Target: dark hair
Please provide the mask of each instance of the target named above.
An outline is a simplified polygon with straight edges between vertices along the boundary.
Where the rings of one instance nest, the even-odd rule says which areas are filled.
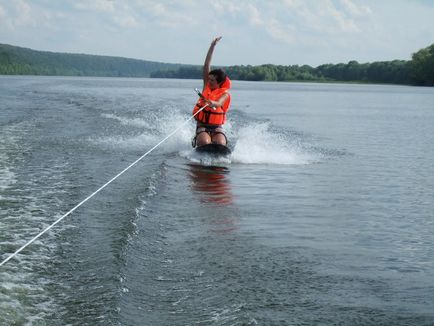
[[[224,82],[226,78],[226,76],[225,72],[221,69],[215,69],[211,71],[210,70],[209,74],[215,76],[217,82],[220,84]]]

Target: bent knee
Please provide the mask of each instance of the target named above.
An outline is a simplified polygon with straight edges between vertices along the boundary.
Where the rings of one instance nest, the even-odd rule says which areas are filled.
[[[211,142],[211,138],[210,135],[206,132],[201,132],[197,134],[196,139],[196,145],[199,146],[200,146],[212,143]]]
[[[226,137],[224,134],[220,133],[215,135],[212,137],[212,142],[216,144],[226,145],[227,142]]]

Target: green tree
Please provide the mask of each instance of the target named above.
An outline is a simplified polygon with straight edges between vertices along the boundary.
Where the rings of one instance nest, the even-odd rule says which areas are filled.
[[[434,44],[420,50],[412,55],[412,58],[410,70],[410,75],[413,82],[417,85],[434,86]]]

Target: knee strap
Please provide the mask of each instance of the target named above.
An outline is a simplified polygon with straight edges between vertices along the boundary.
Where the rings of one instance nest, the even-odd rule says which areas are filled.
[[[196,130],[196,136],[203,132],[205,132],[209,134],[209,130],[208,132],[207,129],[203,127],[198,127]]]

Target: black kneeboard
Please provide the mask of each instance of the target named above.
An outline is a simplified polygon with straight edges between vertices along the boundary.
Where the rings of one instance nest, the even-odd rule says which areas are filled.
[[[231,152],[230,148],[224,145],[218,144],[209,144],[205,145],[199,146],[195,148],[196,152],[209,154],[215,156],[228,156],[232,153]]]

